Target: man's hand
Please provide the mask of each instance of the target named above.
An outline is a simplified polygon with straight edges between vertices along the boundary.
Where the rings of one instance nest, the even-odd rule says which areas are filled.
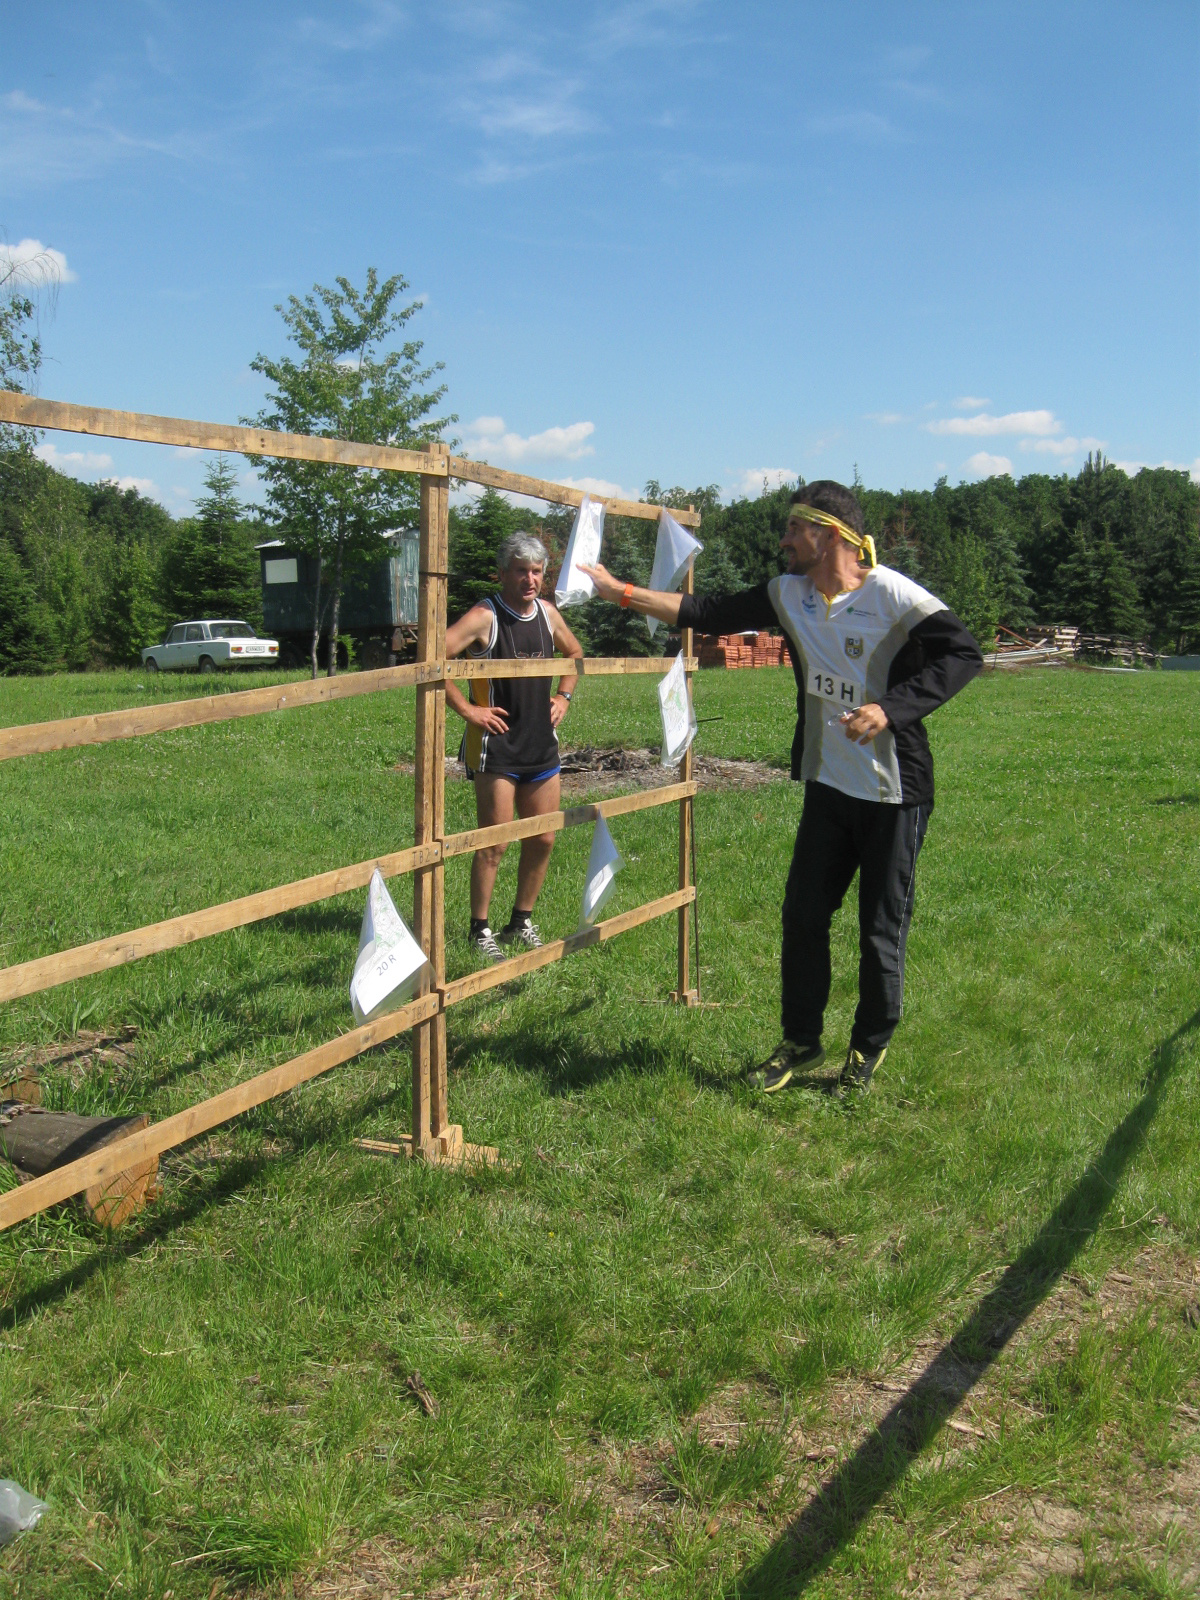
[[[847,737],[863,745],[868,744],[888,726],[886,714],[877,703],[867,703],[853,711],[845,714],[840,720]]]
[[[624,592],[625,584],[615,579],[604,566],[598,563],[593,566],[580,563],[578,569],[587,575],[592,581],[600,598],[609,602],[618,602]]]
[[[508,715],[506,710],[497,706],[479,706],[467,701],[461,712],[465,720],[491,734],[501,735],[508,731]]]
[[[556,693],[552,698],[550,704],[550,717],[552,728],[556,730],[569,710],[569,703],[561,693]]]

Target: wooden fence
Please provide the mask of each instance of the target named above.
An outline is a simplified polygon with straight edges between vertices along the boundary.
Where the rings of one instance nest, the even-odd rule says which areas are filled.
[[[461,1128],[450,1123],[447,1100],[446,1011],[461,1001],[666,914],[677,916],[677,1001],[694,1004],[689,912],[694,920],[692,753],[685,754],[674,782],[650,791],[447,836],[444,827],[445,682],[492,676],[558,676],[568,664],[561,660],[505,662],[446,659],[449,488],[452,480],[478,483],[571,506],[581,503],[582,491],[453,456],[440,443],[415,451],[79,406],[0,391],[0,423],[421,475],[417,660],[405,666],[0,730],[0,761],[403,688],[416,692],[414,843],[412,847],[1,969],[0,1002],[28,995],[365,886],[377,867],[385,877],[414,873],[414,934],[429,959],[418,994],[410,1003],[171,1117],[125,1136],[0,1196],[0,1230],[122,1173],[411,1029],[412,1037],[412,1131],[406,1146],[410,1154],[432,1161],[460,1161],[475,1148],[463,1144]],[[450,982],[445,975],[445,861],[481,847],[668,804],[678,805],[678,882],[673,891],[591,928]],[[583,677],[661,673],[673,663],[655,658],[590,658],[578,664]],[[657,520],[659,506],[606,499],[608,514]],[[683,630],[682,646],[689,683],[696,665],[691,630]],[[684,525],[698,527],[700,516],[691,509],[672,513]]]

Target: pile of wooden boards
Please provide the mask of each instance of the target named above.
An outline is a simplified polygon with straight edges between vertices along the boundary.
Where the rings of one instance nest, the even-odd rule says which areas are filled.
[[[744,635],[698,636],[698,659],[701,668],[714,667],[729,669],[787,665],[791,662],[785,637],[761,631],[756,635]]]

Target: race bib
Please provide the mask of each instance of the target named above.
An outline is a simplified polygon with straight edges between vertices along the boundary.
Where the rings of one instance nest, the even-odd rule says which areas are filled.
[[[809,673],[808,692],[831,701],[848,710],[855,708],[862,704],[862,691],[858,684],[818,670],[814,670]]]

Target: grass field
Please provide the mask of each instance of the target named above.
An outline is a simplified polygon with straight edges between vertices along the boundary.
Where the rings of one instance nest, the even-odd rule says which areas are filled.
[[[1200,677],[1039,671],[983,678],[930,721],[940,794],[921,863],[904,1020],[873,1094],[854,1111],[812,1088],[758,1097],[743,1075],[777,1040],[778,915],[801,793],[788,783],[703,793],[697,807],[705,998],[717,1005],[689,1013],[663,1003],[675,977],[673,917],[451,1012],[451,1110],[469,1139],[499,1144],[512,1167],[470,1177],[366,1157],[352,1140],[408,1128],[408,1050],[383,1049],[167,1158],[163,1200],[110,1239],[68,1208],[0,1235],[0,1469],[52,1503],[41,1527],[0,1552],[2,1596],[434,1595],[1185,1595],[1200,1579],[1200,982]],[[0,764],[2,960],[10,963],[410,843],[412,692]],[[92,1029],[139,1029],[129,1062],[47,1075],[53,1103],[78,1109],[173,1111],[350,1026],[347,986],[363,910],[361,892],[8,1006],[0,1014],[0,1054]],[[698,677],[704,751],[783,762],[794,721],[791,674],[766,670]],[[0,682],[0,725],[115,708],[212,685],[117,674]],[[563,742],[644,745],[658,736],[652,682],[583,683]],[[627,863],[611,912],[675,886],[674,812],[613,821]],[[589,829],[561,835],[538,917],[546,936],[574,931]],[[855,997],[854,905],[838,918],[828,1048],[843,1050]],[[448,867],[449,970],[466,971],[466,859]],[[450,784],[448,827],[472,821],[470,789]],[[427,1417],[405,1384],[418,1369],[440,1409]],[[507,915],[516,868],[509,855],[494,908]]]

